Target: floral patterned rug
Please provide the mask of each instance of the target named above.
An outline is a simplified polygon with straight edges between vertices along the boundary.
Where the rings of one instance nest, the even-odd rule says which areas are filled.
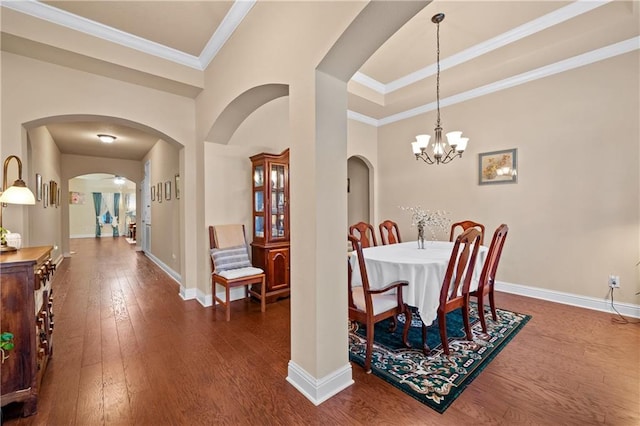
[[[428,356],[423,355],[420,317],[415,313],[409,336],[410,343],[414,349],[403,348],[401,337],[403,320],[402,317],[395,333],[388,333],[389,321],[382,321],[376,325],[372,361],[372,372],[409,395],[440,413],[444,412],[462,392],[519,331],[529,320],[531,316],[497,309],[498,319],[495,323],[492,319],[490,312],[486,316],[488,334],[483,333],[478,318],[476,303],[472,303],[470,317],[473,341],[465,340],[460,310],[449,313],[447,317],[447,330],[451,354],[447,357],[442,350],[437,321],[428,328],[427,343],[431,351]],[[350,360],[362,366],[364,362],[366,346],[366,331],[364,325],[351,322],[349,336]]]

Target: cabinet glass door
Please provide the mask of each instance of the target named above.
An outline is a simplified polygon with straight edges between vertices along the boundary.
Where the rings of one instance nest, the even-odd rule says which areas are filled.
[[[271,196],[271,234],[272,238],[283,238],[285,235],[285,222],[284,217],[286,200],[285,199],[285,165],[275,164],[271,166],[270,174]]]
[[[264,181],[264,166],[256,166],[254,170],[254,187],[259,187],[263,185]]]

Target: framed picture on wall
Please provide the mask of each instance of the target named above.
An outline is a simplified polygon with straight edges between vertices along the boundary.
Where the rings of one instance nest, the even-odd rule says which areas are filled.
[[[36,200],[41,202],[42,198],[42,177],[40,174],[36,173],[35,187],[36,193]]]
[[[483,153],[479,153],[479,185],[510,183],[517,183],[517,148]]]
[[[49,192],[50,192],[49,196],[49,200],[48,204],[51,206],[56,206],[57,190],[57,183],[53,180],[52,179],[49,183]]]
[[[165,200],[171,200],[171,181],[166,181],[164,185],[164,189],[165,193],[164,192]]]
[[[160,204],[162,201],[163,185],[161,181],[157,184],[156,193],[157,200]]]
[[[179,187],[180,179],[180,175],[178,174],[176,174],[174,178],[175,197],[176,199],[180,199],[180,185]]]
[[[151,189],[151,201],[155,201],[156,197],[155,192],[156,192],[156,188],[155,186],[151,186],[150,191]]]
[[[43,206],[44,208],[48,207],[49,201],[49,185],[45,183],[42,186],[43,189],[41,190],[43,191],[42,196]]]

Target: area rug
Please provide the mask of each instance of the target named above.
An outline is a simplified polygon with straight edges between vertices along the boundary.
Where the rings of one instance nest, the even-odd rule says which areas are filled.
[[[491,314],[485,315],[487,322],[487,334],[483,333],[478,317],[476,304],[472,303],[470,317],[473,341],[466,341],[460,309],[447,314],[447,330],[450,348],[450,356],[445,355],[442,349],[437,321],[427,329],[427,343],[431,350],[427,357],[422,350],[421,323],[418,314],[414,315],[409,335],[409,339],[413,349],[408,349],[403,346],[401,336],[403,323],[399,324],[395,333],[390,333],[388,320],[376,324],[372,360],[372,373],[440,413],[444,412],[463,391],[507,344],[529,320],[530,316],[501,309],[497,310],[498,318],[496,322],[492,321]],[[350,360],[363,367],[366,350],[366,331],[364,325],[350,322],[349,342]]]

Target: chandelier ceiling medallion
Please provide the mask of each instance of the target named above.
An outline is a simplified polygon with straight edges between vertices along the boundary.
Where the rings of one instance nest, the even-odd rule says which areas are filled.
[[[446,133],[447,141],[442,141],[442,131],[440,113],[440,46],[439,25],[444,19],[445,15],[441,12],[431,17],[431,21],[437,25],[437,63],[436,86],[436,95],[437,117],[434,140],[430,147],[429,143],[431,136],[427,134],[416,135],[416,141],[412,142],[412,149],[415,156],[416,160],[421,159],[428,164],[447,164],[457,157],[461,157],[467,145],[469,139],[461,137],[462,131],[457,131]]]

